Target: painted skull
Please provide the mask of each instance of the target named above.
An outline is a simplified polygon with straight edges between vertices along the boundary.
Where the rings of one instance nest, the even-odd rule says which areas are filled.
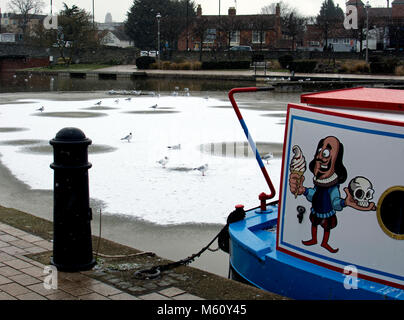
[[[368,207],[369,205],[369,200],[373,199],[374,190],[372,184],[367,178],[360,176],[353,178],[350,182],[348,188],[355,201],[356,201],[359,206],[364,207]]]

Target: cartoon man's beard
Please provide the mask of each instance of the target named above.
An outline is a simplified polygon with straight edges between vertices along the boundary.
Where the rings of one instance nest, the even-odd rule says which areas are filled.
[[[320,178],[322,178],[325,174],[329,173],[332,174],[332,172],[330,172],[331,164],[331,162],[329,162],[325,165],[320,161],[322,160],[316,160],[317,164],[319,164],[319,168],[316,169],[316,173],[315,175],[317,179]],[[326,166],[325,168],[321,168],[322,163],[325,167]],[[322,169],[326,171],[324,171],[320,170]]]

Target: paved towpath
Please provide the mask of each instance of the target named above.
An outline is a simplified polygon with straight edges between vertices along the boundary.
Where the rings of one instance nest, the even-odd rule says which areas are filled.
[[[44,270],[46,266],[38,261],[30,259],[27,255],[34,253],[46,252],[52,249],[52,243],[42,238],[0,222],[0,300],[200,300],[202,299],[173,286],[159,289],[158,287],[152,292],[146,294],[138,293],[131,294],[94,278],[89,276],[89,272],[68,273],[58,272],[57,289],[45,288],[44,283],[45,278],[49,276]]]

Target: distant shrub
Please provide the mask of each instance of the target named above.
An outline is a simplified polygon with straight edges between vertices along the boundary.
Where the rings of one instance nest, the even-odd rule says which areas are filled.
[[[368,64],[364,61],[349,60],[342,64],[340,68],[339,67],[339,72],[344,73],[355,73],[353,74],[370,73],[370,69],[369,64]]]
[[[197,62],[193,62],[192,65],[192,70],[200,70],[202,67],[202,63],[198,61]]]
[[[289,69],[290,66],[293,61],[293,56],[291,55],[283,55],[278,58],[278,60],[280,64],[283,69]]]
[[[198,61],[192,61],[182,62],[178,63],[169,61],[161,61],[160,64],[160,68],[163,70],[200,70],[201,68],[201,63]],[[149,69],[159,69],[158,62],[153,62],[155,63],[150,64],[148,68]]]
[[[155,58],[153,57],[147,56],[143,56],[136,59],[136,65],[138,69],[149,69],[150,65],[156,62]]]
[[[277,70],[281,69],[281,66],[278,60],[270,60],[268,63],[270,69]]]
[[[394,74],[398,76],[404,76],[404,66],[402,65],[400,65],[396,67],[395,70]]]

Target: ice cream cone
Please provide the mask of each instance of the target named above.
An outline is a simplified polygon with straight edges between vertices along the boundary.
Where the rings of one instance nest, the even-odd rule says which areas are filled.
[[[291,174],[297,174],[299,177],[296,182],[297,182],[297,189],[294,194],[296,199],[297,198],[298,192],[302,177],[304,174],[306,170],[306,162],[302,152],[299,146],[295,145],[292,149],[294,155],[291,161],[290,166],[290,170]]]
[[[300,177],[295,181],[297,182],[297,186],[299,187],[299,186],[301,182],[302,177],[304,174],[304,172],[298,171],[292,171],[291,174],[296,174]],[[297,192],[298,194],[298,187],[297,189],[294,194],[295,196],[296,199],[298,195]]]

